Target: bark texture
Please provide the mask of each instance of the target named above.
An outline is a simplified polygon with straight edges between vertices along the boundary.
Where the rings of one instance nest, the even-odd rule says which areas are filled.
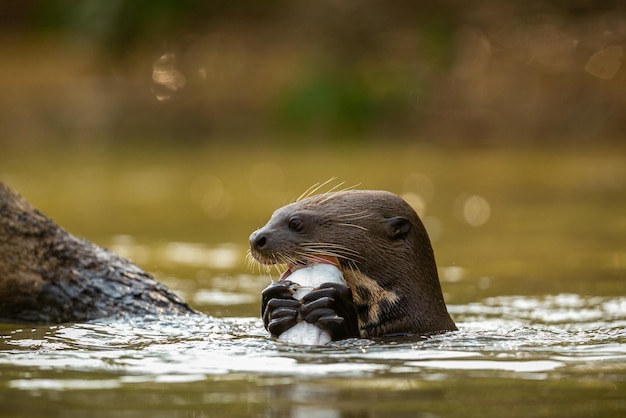
[[[83,239],[73,236],[33,207],[21,196],[0,181],[0,320],[16,322],[45,323],[81,322],[101,318],[121,316],[140,316],[154,314],[191,314],[196,312],[170,290],[130,261],[112,252]]]

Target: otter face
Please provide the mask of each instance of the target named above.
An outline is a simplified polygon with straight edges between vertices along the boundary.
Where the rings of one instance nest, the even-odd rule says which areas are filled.
[[[372,279],[381,286],[385,287],[389,285],[390,274],[382,270],[393,269],[393,260],[398,257],[410,262],[413,257],[414,247],[410,242],[414,230],[423,231],[420,221],[412,208],[403,200],[392,193],[380,191],[356,191],[330,193],[314,196],[290,204],[275,211],[268,223],[250,236],[250,253],[261,264],[284,264],[288,268],[281,278],[285,278],[293,271],[312,262],[324,262],[333,264],[340,268],[348,280],[357,271]],[[355,279],[350,285],[355,289],[362,280]],[[369,294],[373,289],[369,285]]]
[[[325,217],[325,213],[307,208],[303,200],[281,208],[275,211],[267,224],[250,235],[250,254],[259,262],[266,265],[283,264],[287,266],[286,272],[281,276],[281,280],[285,279],[290,273],[313,262],[329,263],[339,267],[339,259],[352,260],[358,256],[358,252],[327,238],[332,230],[332,221]]]

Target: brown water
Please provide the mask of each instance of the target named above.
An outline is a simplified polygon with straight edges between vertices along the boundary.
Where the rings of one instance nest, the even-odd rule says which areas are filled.
[[[358,152],[346,149],[265,149],[251,144],[246,150],[211,148],[184,151],[162,150],[63,154],[12,153],[0,155],[0,178],[67,229],[132,258],[209,316],[37,326],[0,325],[0,416],[64,416],[183,417],[226,416],[345,417],[405,416],[550,417],[625,416],[626,400],[626,154],[623,149],[591,150],[448,150],[416,146],[360,147]],[[374,341],[352,340],[315,348],[284,345],[269,338],[258,318],[260,290],[270,282],[268,273],[248,270],[244,261],[248,233],[265,222],[275,208],[294,199],[311,184],[333,177],[360,188],[385,189],[404,195],[419,211],[432,237],[446,299],[461,331],[423,340]]]

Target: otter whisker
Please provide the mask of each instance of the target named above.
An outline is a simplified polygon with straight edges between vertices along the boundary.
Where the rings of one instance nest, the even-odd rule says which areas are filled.
[[[310,198],[309,205],[321,205],[327,202],[341,194],[343,192],[355,189],[360,184],[357,184],[352,186],[342,187],[346,182],[341,182],[336,185],[332,187],[326,192],[315,195],[313,194],[317,192],[323,187],[332,181],[336,180],[336,178],[332,178],[321,184],[318,183],[310,188],[302,195],[296,201],[304,200],[306,198]]]
[[[314,196],[313,196],[311,201],[310,202],[311,205],[315,205],[319,206],[324,204],[337,197],[339,192],[334,192],[330,191],[325,193]],[[340,183],[339,185],[334,188],[341,186],[341,185],[345,183]]]
[[[359,259],[362,259],[362,257],[349,255],[341,252],[332,251],[326,250],[321,251],[310,251],[308,255],[313,257],[318,256],[322,257],[327,256],[335,257],[338,259],[349,261],[358,262]]]
[[[316,255],[323,255],[325,254],[335,256],[342,258],[356,260],[362,258],[358,252],[347,250],[343,248],[319,247],[309,247],[305,249],[310,253]]]
[[[354,186],[348,186],[340,189],[338,188],[342,186],[346,183],[345,182],[341,182],[339,183],[328,190],[323,194],[319,196],[339,194],[338,193],[346,191],[351,190],[352,190],[359,186],[361,184],[352,185]]]
[[[245,258],[247,267],[254,273],[257,268],[260,274],[263,270],[268,274],[273,266],[262,262],[258,260],[252,255],[251,251],[247,251]]]
[[[372,216],[373,215],[371,211],[367,210],[363,210],[363,211],[352,213],[344,214],[340,214],[335,217],[338,219],[353,220],[357,220],[366,219]],[[339,211],[339,209],[336,210]]]
[[[287,265],[295,264],[297,261],[297,259],[293,257],[284,254],[280,254],[278,257],[277,262],[276,264],[280,264]]]
[[[245,259],[246,267],[251,270],[254,274],[255,267],[260,266],[260,263],[253,257],[250,249],[249,248],[246,252]]]
[[[333,248],[339,248],[344,249],[348,251],[352,251],[356,252],[357,251],[350,248],[340,244],[329,242],[307,242],[299,245],[321,248],[327,248],[325,247]]]
[[[325,251],[333,251],[342,254],[342,256],[350,258],[355,257],[360,257],[359,252],[355,250],[338,244],[328,243],[309,243],[305,244],[302,244],[301,247],[318,253],[322,253]]]
[[[345,268],[349,269],[351,272],[356,273],[360,272],[360,270],[357,264],[354,262],[350,260],[348,260],[346,265]]]
[[[343,226],[352,227],[360,229],[365,231],[369,231],[370,230],[366,227],[359,225],[347,223],[340,223],[337,225]]]
[[[361,258],[358,252],[352,251],[348,249],[338,246],[339,247],[319,246],[301,246],[301,250],[297,251],[304,257],[317,256],[330,256],[352,261],[356,262],[358,258]]]
[[[285,266],[289,265],[293,262],[293,258],[280,254],[272,257],[273,264],[264,265],[267,273],[271,275],[271,270],[275,270],[280,277],[285,270]]]
[[[297,259],[284,254],[276,254],[268,257],[268,263],[261,262],[255,259],[250,250],[246,254],[246,261],[249,267],[254,271],[255,266],[258,266],[259,271],[263,270],[271,276],[272,270],[276,270],[279,276],[284,272],[285,268],[283,267],[297,263]]]
[[[336,177],[331,177],[331,178],[322,183],[316,183],[311,186],[296,199],[296,201],[299,201],[309,197],[313,195],[317,192],[323,187],[330,183],[331,182],[336,180]],[[340,185],[343,184],[342,182]]]
[[[345,256],[344,254],[332,252],[333,251],[320,251],[320,252],[316,254],[314,253],[310,254],[313,256],[317,255],[322,256],[329,256],[344,260],[352,261],[356,262],[356,261],[350,258]]]

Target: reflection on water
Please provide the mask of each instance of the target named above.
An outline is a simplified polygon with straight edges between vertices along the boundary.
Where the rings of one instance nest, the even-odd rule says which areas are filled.
[[[467,381],[464,391],[447,393],[446,398],[452,401],[465,399],[474,381],[481,385],[499,378],[503,397],[511,390],[526,390],[523,381],[557,382],[570,379],[572,392],[601,388],[605,394],[603,409],[617,413],[623,402],[614,403],[626,387],[626,297],[588,297],[572,294],[538,297],[497,297],[465,305],[449,306],[458,321],[460,331],[423,339],[387,341],[353,340],[332,343],[324,347],[297,347],[269,339],[258,318],[217,318],[205,316],[165,317],[44,327],[4,327],[0,360],[4,381],[8,388],[26,394],[61,392],[70,395],[76,391],[124,390],[127,394],[142,390],[146,384],[167,386],[171,393],[199,383],[209,393],[220,393],[224,379],[234,386],[225,391],[230,397],[208,403],[241,404],[240,391],[247,391],[250,401],[268,413],[273,410],[291,416],[307,413],[332,412],[336,417],[347,411],[364,411],[363,405],[345,404],[345,390],[366,394],[379,393],[384,399],[391,390],[396,400],[414,405],[414,392],[421,393],[422,404],[441,389],[440,382],[455,386]],[[206,405],[196,399],[183,398],[176,409]],[[567,414],[576,410],[558,404],[559,412]],[[95,403],[92,409],[117,409]],[[463,411],[479,411],[475,406],[465,405]],[[551,401],[544,399],[547,408]],[[364,399],[365,406],[372,401]]]
[[[237,246],[233,244],[223,244],[214,248],[202,243],[171,242],[159,245],[155,248],[149,248],[144,245],[137,244],[133,238],[125,235],[113,237],[110,247],[111,250],[138,263],[146,263],[152,258],[157,258],[163,265],[184,265],[197,268],[202,267],[225,270],[232,269],[239,266],[242,262],[242,255],[243,251]]]

